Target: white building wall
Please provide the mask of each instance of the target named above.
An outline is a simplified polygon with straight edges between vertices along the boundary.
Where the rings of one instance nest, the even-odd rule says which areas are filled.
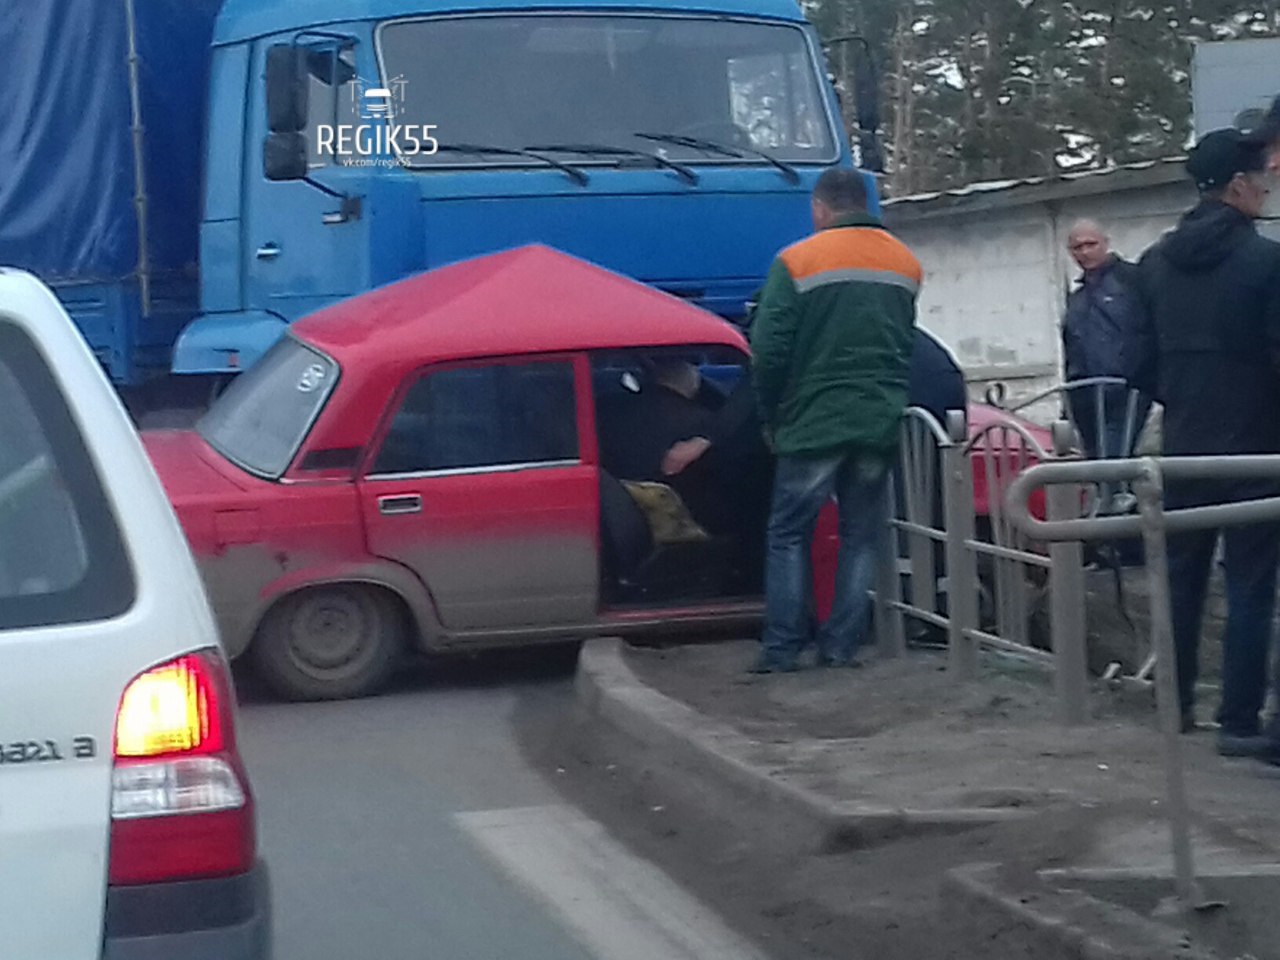
[[[902,216],[890,205],[887,220],[894,231],[920,258],[925,274],[918,319],[952,348],[964,369],[973,399],[982,399],[991,385],[1003,383],[1008,403],[1019,403],[1061,382],[1060,321],[1067,291],[1080,272],[1066,252],[1066,238],[1072,224],[1081,217],[1098,220],[1112,237],[1114,250],[1128,259],[1135,260],[1196,201],[1194,187],[1186,182],[966,211],[943,211],[935,216],[923,216],[918,207]],[[1025,411],[1031,418],[1045,423],[1057,416],[1057,401],[1040,403]]]

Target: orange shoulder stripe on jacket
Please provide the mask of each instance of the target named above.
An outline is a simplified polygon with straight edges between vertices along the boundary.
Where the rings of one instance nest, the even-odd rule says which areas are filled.
[[[862,227],[837,227],[824,230],[785,249],[780,256],[801,293],[827,282],[857,281],[884,282],[917,291],[923,278],[922,267],[906,245],[884,230]]]

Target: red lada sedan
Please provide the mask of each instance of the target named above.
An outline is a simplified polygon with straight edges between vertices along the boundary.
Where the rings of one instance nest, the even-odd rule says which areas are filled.
[[[544,247],[532,246],[453,265],[381,288],[300,319],[262,359],[231,384],[193,431],[151,431],[143,437],[199,562],[229,656],[248,655],[278,694],[299,699],[352,697],[376,691],[409,651],[469,651],[595,635],[757,620],[762,610],[762,547],[771,463],[757,427],[735,417],[735,388],[746,387],[747,344],[738,331],[717,317],[663,293]],[[660,473],[661,454],[676,440],[704,433],[713,423],[730,425],[717,446],[675,478]]]

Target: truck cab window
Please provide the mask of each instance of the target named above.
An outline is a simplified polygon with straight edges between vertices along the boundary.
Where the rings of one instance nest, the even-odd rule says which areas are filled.
[[[759,149],[776,149],[780,147],[813,148],[825,142],[827,120],[818,89],[810,82],[807,58],[798,50],[739,57],[728,60],[728,73],[733,122],[748,133],[753,146]]]
[[[506,14],[389,22],[379,29],[379,48],[384,76],[403,78],[405,121],[436,125],[446,142],[479,144],[509,150],[538,145],[588,146],[587,150],[560,150],[575,163],[614,163],[607,150],[654,151],[656,140],[671,158],[690,163],[712,162],[763,163],[760,157],[717,154],[679,142],[679,138],[701,138],[729,146],[764,148],[783,161],[821,162],[835,159],[836,140],[824,102],[817,63],[805,32],[797,26],[696,17],[586,14],[569,16]],[[468,163],[510,164],[512,159],[495,153],[466,156],[443,151],[413,158],[411,166]]]

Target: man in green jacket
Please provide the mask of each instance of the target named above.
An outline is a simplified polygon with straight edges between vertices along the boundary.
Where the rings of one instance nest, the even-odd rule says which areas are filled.
[[[877,541],[884,528],[889,473],[896,454],[900,421],[906,407],[916,299],[923,275],[917,259],[868,212],[865,180],[857,171],[830,169],[819,178],[811,202],[816,234],[783,250],[773,263],[750,329],[758,407],[778,459],[768,534],[766,573],[766,622],[757,672],[795,670],[800,650],[816,638],[820,665],[851,665],[869,619],[868,592],[874,584]],[[833,493],[838,502],[840,542],[834,607],[818,637],[811,638],[812,577],[810,553],[815,519]]]

